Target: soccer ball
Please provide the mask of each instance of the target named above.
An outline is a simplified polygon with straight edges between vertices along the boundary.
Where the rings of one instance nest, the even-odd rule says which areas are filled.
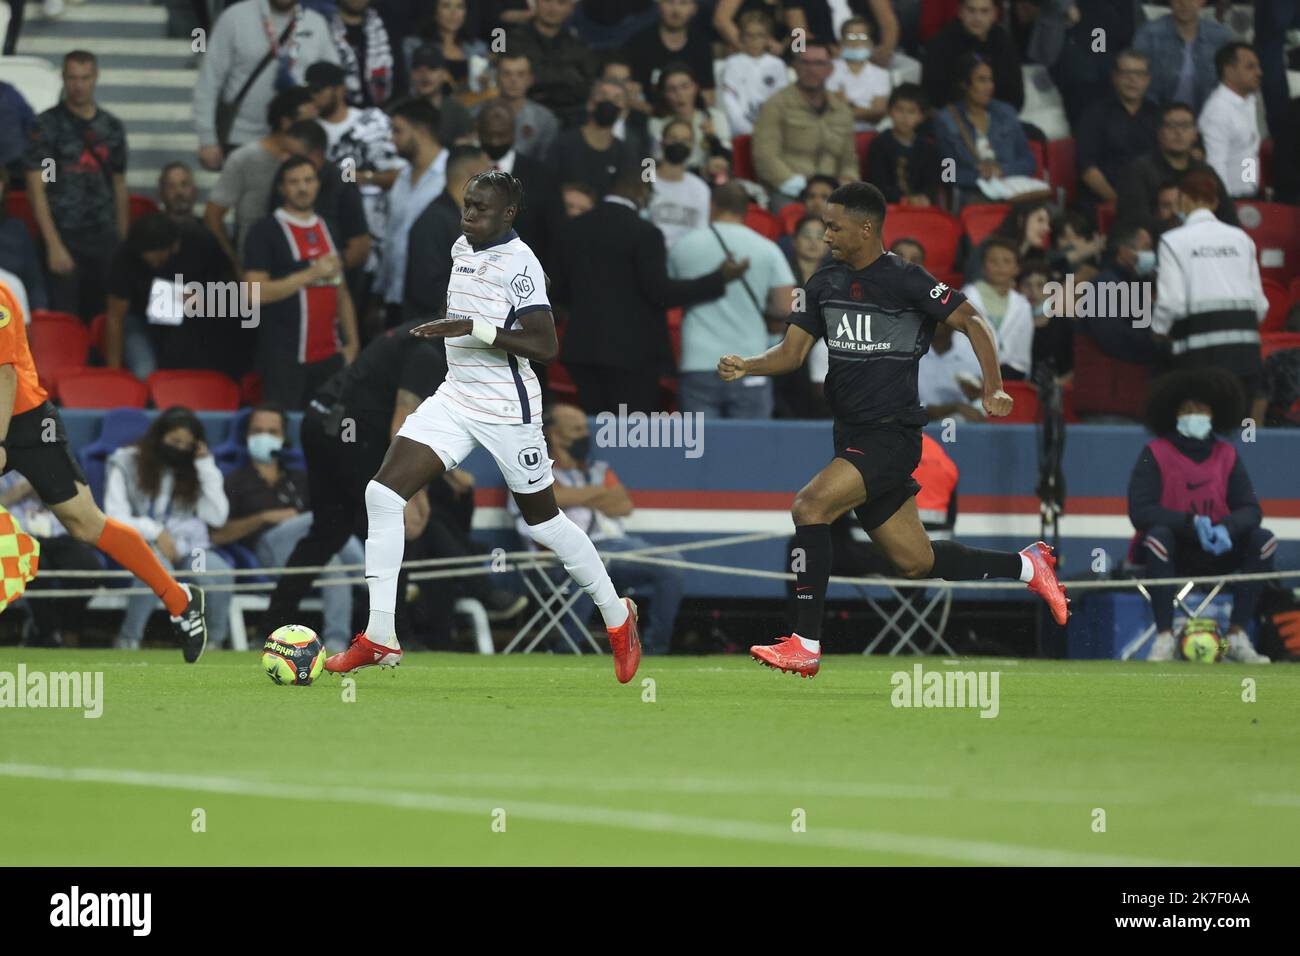
[[[1182,655],[1187,660],[1202,663],[1214,663],[1222,660],[1227,648],[1226,639],[1221,635],[1216,621],[1208,618],[1194,618],[1188,621],[1184,629],[1181,644]]]
[[[277,628],[266,640],[261,659],[262,667],[273,682],[280,685],[310,685],[322,672],[326,655],[324,647],[314,631],[304,626],[293,624]]]

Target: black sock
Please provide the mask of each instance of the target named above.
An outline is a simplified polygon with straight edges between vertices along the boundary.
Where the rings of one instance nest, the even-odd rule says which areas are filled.
[[[796,526],[791,564],[796,577],[795,603],[797,611],[795,633],[808,640],[819,640],[832,559],[832,542],[829,524]]]
[[[934,564],[929,577],[953,581],[999,578],[1019,580],[1022,568],[1021,555],[1017,552],[1005,552],[972,548],[953,541],[933,541]]]

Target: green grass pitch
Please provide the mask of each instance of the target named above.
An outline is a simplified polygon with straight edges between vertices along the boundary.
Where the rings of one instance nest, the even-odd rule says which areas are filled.
[[[830,656],[815,681],[777,674],[740,657],[646,658],[633,684],[617,685],[609,657],[410,655],[399,669],[358,673],[350,703],[338,678],[327,675],[309,688],[274,686],[259,669],[257,654],[211,653],[191,667],[175,652],[0,651],[0,670],[103,671],[105,712],[96,720],[72,710],[0,709],[0,860],[8,864],[66,865],[959,864],[1300,864],[1300,759],[1300,668],[1217,665],[923,659],[926,668],[999,671],[1000,712],[991,720],[970,709],[904,709],[891,706],[891,674],[919,660]],[[1256,680],[1255,702],[1242,701],[1246,677]]]

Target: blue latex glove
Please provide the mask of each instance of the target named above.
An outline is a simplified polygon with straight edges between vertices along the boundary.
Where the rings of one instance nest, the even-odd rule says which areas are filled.
[[[1211,547],[1210,549],[1215,556],[1220,556],[1232,551],[1233,545],[1230,535],[1225,526],[1220,524],[1214,526],[1211,530]]]
[[[1208,516],[1202,515],[1196,515],[1194,518],[1194,525],[1201,547],[1207,552],[1214,553],[1214,547],[1212,535],[1212,526],[1211,521]]]

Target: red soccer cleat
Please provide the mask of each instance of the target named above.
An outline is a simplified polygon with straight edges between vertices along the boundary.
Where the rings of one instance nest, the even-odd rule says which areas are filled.
[[[1033,565],[1034,570],[1033,577],[1027,585],[1028,589],[1040,595],[1048,604],[1054,619],[1058,625],[1065,625],[1070,613],[1064,587],[1060,583],[1054,570],[1056,560],[1049,545],[1040,541],[1021,550],[1020,554],[1028,558]]]
[[[797,674],[805,678],[814,677],[820,670],[820,654],[808,651],[797,636],[792,635],[783,638],[775,645],[758,645],[750,647],[750,654],[757,661],[767,666],[784,672]]]
[[[345,673],[372,666],[395,666],[399,664],[402,653],[401,648],[396,646],[390,647],[372,642],[363,634],[358,634],[353,639],[347,651],[332,655],[326,661],[324,665],[325,670],[336,673]]]
[[[616,679],[624,684],[630,681],[638,670],[641,654],[641,647],[637,625],[638,612],[635,603],[629,598],[623,599],[628,610],[628,617],[624,623],[616,628],[607,628],[608,635],[614,659]]]

